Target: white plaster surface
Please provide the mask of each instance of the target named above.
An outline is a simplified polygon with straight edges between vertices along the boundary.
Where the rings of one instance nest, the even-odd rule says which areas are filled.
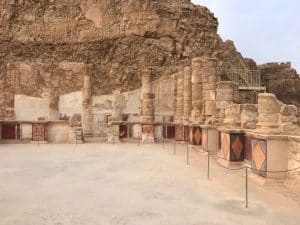
[[[155,225],[242,225],[298,225],[300,220],[300,194],[283,187],[260,186],[249,179],[249,209],[244,208],[245,171],[239,171],[229,172],[211,162],[211,179],[207,182],[206,175],[206,167],[207,157],[195,151],[190,152],[190,167],[185,164],[186,147],[178,144],[176,156],[173,155],[173,144],[169,143],[164,150],[161,144],[154,145],[120,144],[111,145],[101,144],[67,145],[34,145],[0,145],[0,225],[28,224],[33,225],[98,225],[102,224]]]
[[[287,141],[277,140],[268,140],[267,143],[267,170],[270,171],[286,171],[288,168],[288,151],[287,146],[288,148],[288,143]],[[266,175],[270,178],[275,178],[273,179],[280,178],[285,178],[287,174],[285,173],[269,173]]]
[[[165,77],[160,79],[153,82],[152,83],[152,90],[155,95],[155,112],[158,113],[168,113],[172,112],[172,106],[174,99],[174,82],[172,78],[173,77]]]
[[[126,114],[136,114],[140,113],[141,99],[141,90],[140,89],[130,92],[122,93],[124,101],[123,102],[123,113]]]
[[[21,139],[24,140],[32,140],[32,124],[30,123],[22,123],[21,126]]]
[[[31,97],[23,95],[16,95],[15,97],[15,101],[14,105],[15,113],[16,120],[25,120],[34,121],[38,120],[38,117],[42,117],[49,118],[49,99],[45,98]]]
[[[59,101],[59,113],[65,114],[70,117],[75,114],[82,114],[82,92],[80,91],[78,92],[74,92],[64,95],[60,96]]]

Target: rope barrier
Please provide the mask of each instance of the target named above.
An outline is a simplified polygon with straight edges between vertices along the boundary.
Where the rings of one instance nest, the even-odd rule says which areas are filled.
[[[230,168],[225,166],[218,162],[218,160],[212,155],[214,154],[210,154],[217,164],[226,169],[231,170],[241,170],[247,168],[257,172],[270,173],[280,173],[291,172],[296,171],[300,169],[300,167],[295,168],[282,171],[277,171],[263,170],[259,170],[252,167],[246,166],[245,166],[238,168]],[[227,160],[226,158],[218,157],[216,158],[220,159]]]

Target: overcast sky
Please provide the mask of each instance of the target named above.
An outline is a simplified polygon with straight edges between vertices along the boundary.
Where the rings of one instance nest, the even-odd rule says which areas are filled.
[[[300,0],[214,0],[192,0],[194,3],[207,6],[212,11],[219,20],[219,33],[223,39],[230,39],[234,41],[237,48],[245,57],[253,58],[258,64],[273,61],[291,61],[293,67],[295,67],[300,74]]]

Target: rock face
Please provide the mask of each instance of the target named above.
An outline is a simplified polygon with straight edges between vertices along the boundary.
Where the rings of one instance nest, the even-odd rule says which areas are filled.
[[[0,5],[0,38],[1,42],[0,51],[0,82],[1,90],[5,90],[0,101],[7,107],[13,107],[13,96],[16,92],[33,96],[42,96],[45,88],[56,91],[55,95],[82,89],[83,78],[80,71],[76,66],[66,70],[60,67],[60,63],[78,63],[80,68],[82,63],[95,65],[90,73],[93,77],[92,91],[94,95],[108,94],[114,90],[127,91],[141,87],[140,70],[152,67],[152,79],[175,73],[179,66],[189,65],[192,58],[199,56],[210,56],[215,55],[221,58],[231,59],[233,63],[240,62],[242,58],[231,43],[224,43],[217,34],[218,21],[206,7],[195,6],[188,0],[83,0],[32,0],[28,1],[14,0]],[[19,87],[17,78],[19,75],[21,80],[29,78],[30,82],[24,82],[23,86]],[[65,86],[59,80],[65,81],[67,76],[72,80]],[[56,85],[60,86],[58,91]]]
[[[238,67],[242,66],[248,68],[257,67],[252,60],[244,59],[236,50],[232,41],[223,42],[217,33],[218,21],[210,11],[205,7],[193,5],[189,0],[29,0],[9,0],[0,5],[0,86],[1,90],[0,97],[0,118],[5,117],[6,109],[13,108],[14,95],[18,93],[33,96],[53,95],[53,99],[62,94],[82,90],[83,76],[87,74],[84,64],[90,64],[88,72],[92,80],[92,95],[111,94],[115,89],[122,92],[136,89],[141,86],[141,71],[151,68],[152,79],[176,73],[178,69],[187,66],[191,66],[191,60],[196,57],[209,57],[216,58],[220,63],[225,62],[233,67]]]
[[[258,68],[262,71],[262,79],[265,85],[266,85],[267,91],[276,95],[278,99],[282,101],[287,104],[292,104],[298,106],[298,113],[300,113],[300,79],[295,69],[291,68],[291,63],[268,63],[259,66]]]

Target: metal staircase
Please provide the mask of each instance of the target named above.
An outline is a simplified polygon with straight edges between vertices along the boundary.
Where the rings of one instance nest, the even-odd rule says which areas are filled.
[[[258,92],[266,92],[266,87],[262,85],[261,78],[261,71],[259,70],[251,70],[245,67],[242,67],[240,65],[238,69],[226,68],[222,68],[221,71],[221,80],[224,81],[231,81],[235,82],[239,84],[239,89],[242,90],[250,90]]]
[[[83,141],[83,131],[82,127],[75,127],[74,131],[75,135],[76,141]]]

